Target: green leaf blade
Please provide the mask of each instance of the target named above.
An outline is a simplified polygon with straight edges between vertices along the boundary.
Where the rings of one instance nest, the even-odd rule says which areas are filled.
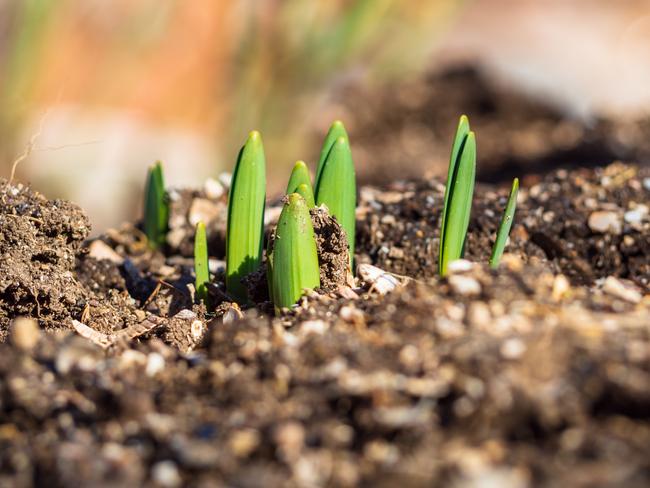
[[[166,235],[168,230],[169,210],[169,204],[166,196],[162,165],[160,160],[149,168],[147,175],[147,180],[145,190],[144,215],[144,232],[147,238],[149,246],[153,249],[157,249],[164,246],[166,242]]]
[[[462,115],[459,120],[451,151],[444,198],[443,210],[441,219],[441,223],[439,255],[439,273],[443,276],[443,244],[445,240],[445,235],[447,219],[447,215],[449,208],[449,201],[451,197],[454,179],[459,161],[460,153],[466,142],[470,129],[468,117],[466,115]]]
[[[445,276],[447,272],[447,266],[449,262],[459,259],[463,256],[465,242],[471,214],[472,201],[475,183],[476,161],[476,145],[474,132],[469,131],[464,140],[459,144],[455,140],[452,156],[458,146],[458,156],[455,164],[450,165],[450,169],[454,172],[448,175],[447,187],[443,212],[441,234],[439,266],[441,275]]]
[[[340,120],[336,120],[332,124],[329,129],[323,144],[321,151],[317,168],[316,177],[314,183],[314,188],[318,187],[325,162],[333,146],[339,138],[343,137],[349,144],[349,138],[346,130],[343,124]]]
[[[343,137],[339,137],[332,147],[325,161],[320,179],[316,188],[316,205],[324,204],[328,207],[330,214],[334,216],[345,231],[348,240],[351,265],[355,249],[356,205],[356,176],[348,140]]]
[[[210,282],[208,260],[209,260],[208,253],[206,231],[204,222],[198,221],[195,232],[194,251],[195,288],[196,292],[196,296],[199,301],[203,301],[207,306],[208,293],[206,284]]]
[[[505,249],[506,244],[514,219],[516,209],[519,184],[518,178],[514,178],[512,186],[503,215],[499,225],[495,242],[493,246],[489,264],[492,269],[497,269]]]
[[[258,269],[261,263],[262,256],[266,177],[265,158],[261,135],[254,130],[249,135],[245,144],[240,151],[233,175],[229,194],[226,245],[226,289],[235,299],[241,302],[248,302],[247,292],[241,281],[244,276]]]
[[[294,305],[299,299],[306,289],[313,289],[320,286],[320,274],[315,236],[308,207],[304,199],[297,192],[288,196],[277,224],[274,245],[270,261],[272,270],[271,279],[271,292],[276,311]]]

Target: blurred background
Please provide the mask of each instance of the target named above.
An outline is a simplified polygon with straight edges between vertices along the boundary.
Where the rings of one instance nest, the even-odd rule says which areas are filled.
[[[238,150],[249,129],[262,130],[269,167],[271,193],[281,191],[296,158],[314,162],[327,126],[336,118],[342,118],[349,130],[360,180],[380,184],[397,177],[416,177],[445,174],[451,135],[460,113],[467,113],[477,133],[479,148],[479,178],[498,184],[514,174],[536,174],[561,166],[605,164],[615,159],[650,162],[650,0],[327,0],[31,0],[0,0],[0,169],[6,178],[17,160],[16,176],[51,197],[69,198],[88,210],[96,232],[138,215],[146,168],[157,159],[164,162],[168,186],[201,185],[205,178],[231,170]]]

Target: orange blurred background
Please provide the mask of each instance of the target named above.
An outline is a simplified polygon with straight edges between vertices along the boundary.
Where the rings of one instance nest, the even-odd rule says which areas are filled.
[[[200,185],[205,178],[231,169],[241,143],[250,129],[262,130],[269,166],[271,192],[280,190],[295,159],[313,160],[319,151],[312,134],[325,131],[331,120],[355,111],[354,101],[340,98],[341,85],[375,86],[444,69],[461,61],[475,64],[494,77],[536,97],[552,99],[575,117],[640,117],[650,113],[650,1],[642,0],[467,0],[339,0],[319,3],[306,0],[0,0],[0,159],[3,175],[8,176],[13,162],[28,148],[28,152],[17,168],[17,176],[52,197],[66,197],[80,204],[90,213],[96,232],[138,214],[146,167],[157,159],[164,161],[168,185]],[[356,163],[369,165],[373,155],[364,150],[365,160]]]

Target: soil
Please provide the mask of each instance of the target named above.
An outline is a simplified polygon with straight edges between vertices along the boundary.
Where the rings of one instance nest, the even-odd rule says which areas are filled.
[[[225,178],[202,189],[171,191],[172,210],[168,248],[152,252],[134,222],[87,242],[89,224],[81,209],[67,202],[49,200],[26,186],[2,181],[0,191],[0,485],[23,486],[506,486],[649,486],[650,477],[650,169],[639,165],[618,163],[592,168],[559,169],[525,178],[506,255],[497,271],[486,264],[509,187],[479,184],[476,189],[466,259],[453,265],[449,278],[437,277],[438,231],[444,184],[438,177],[360,187],[355,260],[360,272],[353,282],[347,274],[346,237],[334,219],[317,209],[313,215],[325,284],[288,313],[275,317],[265,295],[263,271],[248,282],[260,292],[256,305],[243,309],[231,302],[224,287]],[[210,310],[193,302],[192,235],[198,218],[207,223],[211,273]],[[267,235],[280,211],[279,202],[268,207]]]

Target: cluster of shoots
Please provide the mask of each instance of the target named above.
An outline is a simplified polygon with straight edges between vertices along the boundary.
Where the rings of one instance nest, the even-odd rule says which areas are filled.
[[[469,226],[475,182],[476,166],[476,140],[474,132],[470,130],[469,119],[464,114],[460,119],[452,147],[445,191],[440,233],[439,274],[444,277],[447,273],[448,264],[452,261],[463,258],[467,239],[467,231]],[[491,268],[496,269],[499,265],[508,237],[514,217],[519,183],[515,177],[504,214],[501,220],[489,262]]]
[[[269,294],[277,311],[293,306],[305,292],[320,287],[320,272],[316,241],[310,211],[316,206],[324,205],[341,226],[348,240],[349,266],[352,270],[355,241],[356,177],[347,133],[342,123],[336,120],[329,129],[322,148],[313,185],[307,163],[297,161],[290,175],[279,220],[266,248],[266,271]],[[239,152],[232,178],[228,199],[228,213],[226,243],[226,291],[235,300],[244,305],[250,301],[242,278],[259,270],[264,260],[264,217],[266,193],[266,161],[260,132],[252,131]],[[466,116],[462,116],[453,141],[441,219],[439,261],[439,275],[446,276],[449,262],[462,258],[465,250],[475,184],[476,164],[476,140]],[[152,249],[164,246],[168,227],[169,207],[165,191],[161,164],[157,163],[149,169],[145,197],[144,231]],[[196,227],[194,252],[196,297],[207,304],[209,283],[208,252],[205,223],[199,222]],[[515,213],[519,181],[515,178],[499,227],[489,262],[491,268],[497,268],[503,254]]]
[[[347,134],[342,123],[337,121],[331,126],[324,143],[313,186],[308,166],[301,160],[295,164],[288,182],[282,210],[274,233],[267,246],[266,259],[266,269],[269,294],[277,310],[293,306],[303,294],[320,286],[320,273],[316,242],[310,211],[315,206],[325,205],[344,229],[349,245],[350,267],[354,250],[356,194],[356,178]],[[244,276],[257,270],[262,263],[264,197],[265,193],[265,175],[264,154],[261,136],[256,132],[252,132],[239,154],[233,175],[229,197],[226,249],[226,291],[237,300],[246,304],[248,297],[241,281]]]

